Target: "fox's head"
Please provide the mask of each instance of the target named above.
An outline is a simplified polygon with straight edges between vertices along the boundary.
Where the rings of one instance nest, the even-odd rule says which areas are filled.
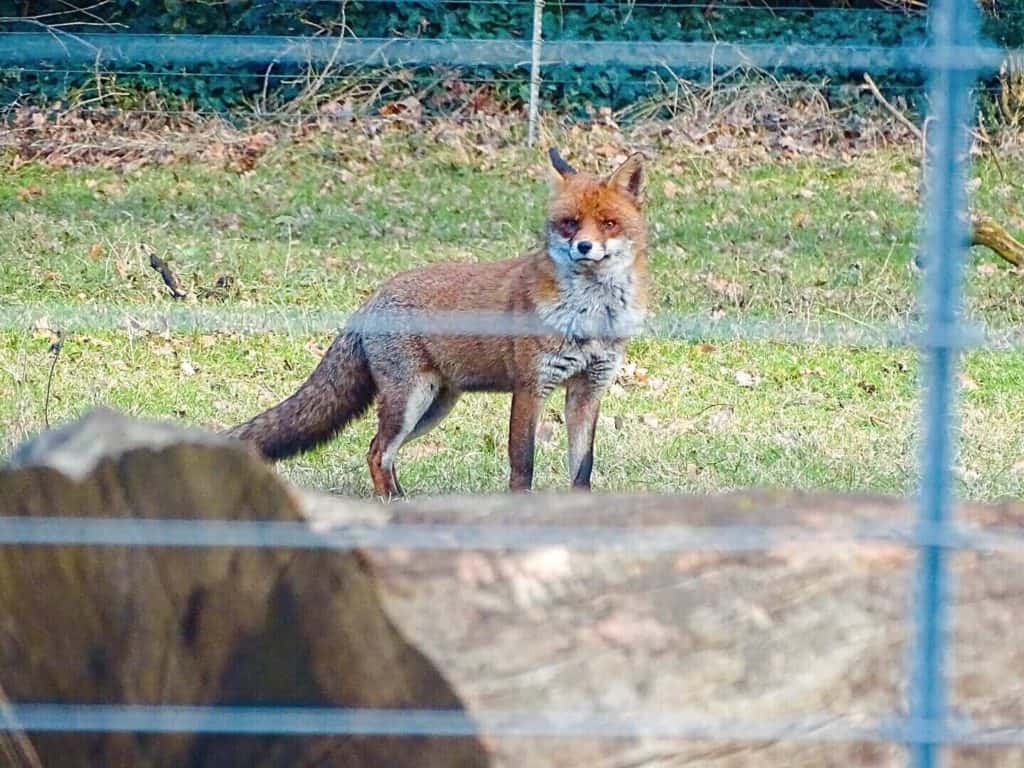
[[[552,167],[552,192],[546,229],[548,254],[557,266],[568,269],[601,271],[628,268],[646,247],[646,226],[642,210],[643,167],[641,153],[632,154],[610,175],[603,178],[576,171],[553,148],[548,151]]]

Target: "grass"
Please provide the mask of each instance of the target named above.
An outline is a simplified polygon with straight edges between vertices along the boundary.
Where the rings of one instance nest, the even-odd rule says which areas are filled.
[[[542,153],[506,147],[467,159],[451,148],[408,135],[387,134],[354,146],[331,140],[272,148],[248,174],[210,164],[153,165],[122,173],[89,166],[55,169],[33,162],[6,171],[0,190],[0,295],[8,307],[31,305],[36,327],[0,330],[0,453],[42,426],[52,327],[82,307],[169,308],[172,304],[147,262],[146,245],[171,260],[186,284],[220,288],[198,302],[263,316],[291,308],[351,311],[384,278],[402,268],[444,259],[497,259],[516,254],[533,243],[544,212]],[[605,399],[594,480],[599,489],[704,492],[758,485],[906,493],[915,483],[918,395],[916,358],[912,350],[730,340],[710,343],[642,340],[631,347],[630,362],[637,367]],[[905,321],[915,313],[918,274],[910,265],[917,226],[917,172],[911,153],[893,152],[741,166],[713,158],[662,153],[652,167],[649,214],[653,236],[652,262],[658,312],[791,321],[836,321],[873,326]],[[62,422],[101,402],[138,414],[218,427],[238,422],[289,394],[312,368],[332,329],[311,333],[154,332],[96,327],[69,333],[55,371],[49,421]],[[1015,415],[1024,372],[1024,355],[1004,352],[972,352],[965,360],[958,480],[960,493],[977,500],[1020,495],[1024,481],[1024,425]],[[508,395],[468,395],[441,428],[403,450],[402,483],[413,494],[502,490],[505,482]],[[284,473],[301,483],[359,496],[371,494],[364,458],[374,425],[366,418],[324,449],[281,465]],[[1024,321],[1024,294],[1018,277],[979,251],[968,266],[969,316],[1006,329]],[[980,161],[980,205],[1015,229],[1024,216],[1014,203],[1023,166],[1005,159],[997,166]],[[563,488],[565,440],[558,395],[548,404],[548,432],[538,454],[537,487]]]

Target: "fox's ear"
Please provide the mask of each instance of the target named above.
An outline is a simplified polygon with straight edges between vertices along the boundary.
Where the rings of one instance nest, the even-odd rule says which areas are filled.
[[[563,159],[556,148],[553,147],[549,149],[548,153],[554,173],[552,175],[552,181],[557,182],[576,174],[576,170],[567,162]]]
[[[638,152],[629,156],[608,178],[606,182],[608,186],[616,188],[630,195],[639,201],[642,197],[644,185],[643,162],[644,157],[642,153]]]

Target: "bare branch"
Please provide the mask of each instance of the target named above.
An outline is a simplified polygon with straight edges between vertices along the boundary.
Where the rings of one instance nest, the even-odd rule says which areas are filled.
[[[868,73],[864,73],[865,86],[882,106],[902,124],[915,135],[917,139],[923,143],[925,138],[923,131],[917,126],[904,114],[889,101],[884,97],[876,84]]]
[[[1024,244],[1017,240],[1004,228],[991,218],[983,214],[974,213],[971,219],[971,246],[980,245],[988,248],[1015,267],[1024,267]]]

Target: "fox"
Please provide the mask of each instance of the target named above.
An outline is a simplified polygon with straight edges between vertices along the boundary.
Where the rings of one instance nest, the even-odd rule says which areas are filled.
[[[402,272],[389,279],[351,315],[305,382],[288,398],[226,433],[230,437],[246,442],[270,461],[291,457],[329,441],[377,402],[377,430],[366,457],[375,494],[385,500],[404,496],[395,468],[401,446],[427,433],[448,415],[465,392],[512,393],[508,437],[509,491],[532,491],[536,432],[545,403],[557,387],[565,390],[564,420],[568,439],[568,466],[572,489],[590,491],[595,437],[601,399],[621,367],[628,342],[641,332],[648,312],[648,233],[643,202],[644,155],[632,153],[606,177],[577,170],[552,147],[549,155],[550,196],[540,245],[517,258],[486,262],[436,263]],[[464,318],[467,328],[426,329],[408,318]],[[473,324],[480,318],[488,319],[487,328]]]

